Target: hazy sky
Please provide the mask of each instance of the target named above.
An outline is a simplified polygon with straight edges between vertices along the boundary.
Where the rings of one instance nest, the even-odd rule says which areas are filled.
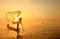
[[[2,17],[6,18],[5,17],[1,15],[5,15],[6,12],[11,11],[21,10],[22,14],[21,15],[22,17],[27,19],[36,18],[58,18],[59,20],[60,16],[60,1],[58,0],[0,0],[0,15],[1,19]]]
[[[0,38],[1,38],[1,36],[4,36],[2,38],[5,37],[5,33],[6,33],[7,30],[7,25],[9,23],[9,25],[13,26],[13,27],[16,27],[16,25],[15,26],[13,26],[13,24],[9,23],[9,21],[6,21],[7,20],[5,16],[5,13],[10,11],[17,11],[17,10],[21,10],[22,13],[21,13],[21,15],[23,17],[24,20],[22,22],[23,23],[23,27],[24,27],[25,31],[24,31],[24,34],[25,32],[28,32],[26,33],[27,36],[26,37],[28,37],[28,35],[31,37],[32,36],[34,38],[34,36],[36,37],[38,35],[37,39],[38,39],[38,37],[40,38],[40,35],[42,37],[44,36],[44,38],[48,36],[49,37],[49,36],[52,37],[52,36],[56,36],[57,34],[56,32],[58,31],[59,32],[60,30],[59,29],[60,29],[60,0],[0,0]],[[50,18],[53,18],[54,20],[45,20],[45,19],[50,19]],[[7,37],[9,37],[8,34],[11,34],[7,32]],[[39,20],[43,18],[43,20]],[[26,18],[27,20],[25,20]],[[56,21],[55,19],[57,19]],[[43,31],[42,33],[41,31]],[[46,31],[48,31],[47,33]],[[31,34],[29,35],[29,33]],[[50,35],[49,33],[51,33]],[[56,33],[56,35],[54,35]],[[5,29],[6,29],[6,32]],[[36,33],[36,36],[35,36]],[[54,19],[54,18],[56,18]],[[36,20],[36,19],[38,19]],[[46,30],[44,31],[44,30]],[[56,32],[55,31],[56,30]],[[50,31],[52,31],[50,32]],[[39,33],[41,33],[39,34]],[[3,34],[1,35],[1,34]],[[46,34],[48,34],[46,35]],[[51,36],[51,35],[53,35]],[[27,38],[27,39],[29,39]],[[29,19],[29,20],[28,19]],[[59,26],[59,27],[58,27]],[[3,30],[4,29],[4,30]],[[10,31],[9,31],[10,32]],[[46,33],[45,32],[46,32]],[[53,32],[53,33],[52,33]],[[13,33],[12,33],[13,34]],[[34,35],[34,36],[33,35]]]

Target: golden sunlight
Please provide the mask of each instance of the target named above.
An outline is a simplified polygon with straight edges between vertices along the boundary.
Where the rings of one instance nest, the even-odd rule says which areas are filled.
[[[15,17],[17,18],[13,21],[15,22],[19,21],[18,17]]]

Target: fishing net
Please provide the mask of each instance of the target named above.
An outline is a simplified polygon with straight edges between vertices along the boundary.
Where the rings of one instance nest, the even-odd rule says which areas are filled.
[[[12,12],[7,12],[6,15],[6,19],[10,22],[14,21],[16,17],[19,17],[21,13],[21,11],[10,11]]]

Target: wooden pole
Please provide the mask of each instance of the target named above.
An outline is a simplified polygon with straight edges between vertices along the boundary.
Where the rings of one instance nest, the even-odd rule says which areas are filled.
[[[19,23],[17,23],[17,39],[19,39]]]

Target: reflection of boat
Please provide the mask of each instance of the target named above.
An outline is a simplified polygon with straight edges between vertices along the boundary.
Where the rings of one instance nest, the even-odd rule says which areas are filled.
[[[17,31],[17,29],[13,27],[9,26],[9,24],[7,24],[7,28],[10,30]]]

